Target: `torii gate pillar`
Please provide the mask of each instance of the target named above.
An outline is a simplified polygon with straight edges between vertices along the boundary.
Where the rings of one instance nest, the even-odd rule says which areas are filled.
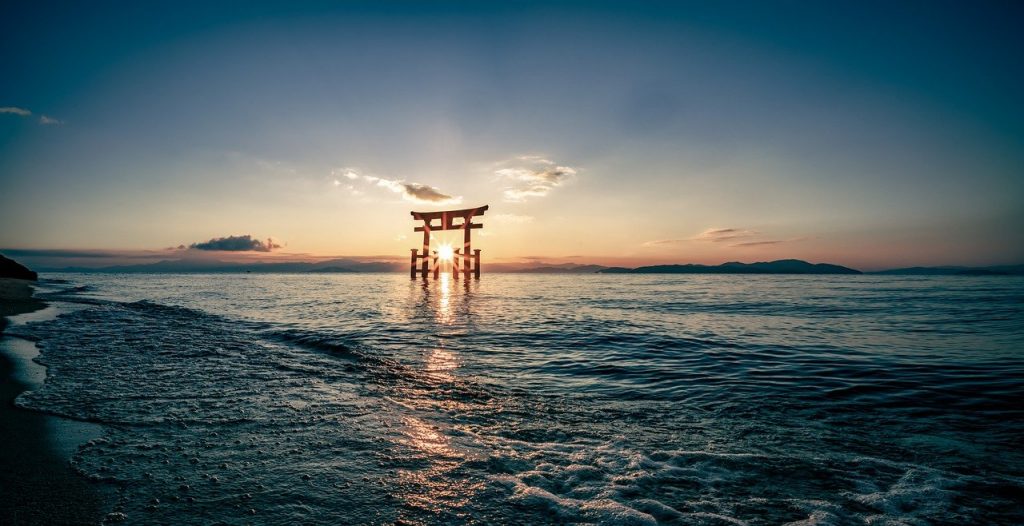
[[[456,278],[461,271],[468,280],[471,274],[478,279],[480,275],[480,250],[471,248],[471,233],[473,229],[483,228],[482,224],[472,222],[473,217],[484,215],[489,206],[485,205],[477,208],[459,210],[435,212],[410,212],[415,220],[423,220],[423,226],[415,227],[413,232],[423,232],[423,243],[419,254],[415,248],[411,249],[410,272],[410,277],[415,278],[418,271],[425,280],[433,267],[435,279],[439,276],[440,265],[437,257],[430,254],[430,240],[431,232],[437,230],[464,230],[464,245],[459,249],[454,249],[453,266],[453,274]],[[440,224],[435,224],[434,220],[440,220]]]

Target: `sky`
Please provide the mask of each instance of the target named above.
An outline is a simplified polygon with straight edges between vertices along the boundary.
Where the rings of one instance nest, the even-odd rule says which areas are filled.
[[[198,257],[286,259],[406,257],[420,241],[409,212],[490,206],[473,238],[487,262],[543,261],[627,265],[797,259],[842,264],[865,270],[914,265],[992,265],[1024,262],[1024,6],[1017,2],[722,2],[681,2],[166,2],[26,2],[6,6],[0,24],[0,252],[15,250],[27,263],[51,266]]]

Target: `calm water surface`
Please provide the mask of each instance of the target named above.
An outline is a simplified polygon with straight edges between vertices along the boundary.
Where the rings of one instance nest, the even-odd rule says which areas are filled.
[[[1024,279],[971,277],[486,275],[479,281],[418,281],[396,274],[306,275],[91,275],[50,275],[43,294],[63,313],[57,320],[16,327],[15,332],[38,341],[50,374],[44,388],[18,398],[27,407],[104,423],[107,435],[82,447],[72,461],[85,477],[116,487],[120,500],[112,506],[132,523],[325,524],[599,523],[612,524],[1021,524],[1024,518]]]

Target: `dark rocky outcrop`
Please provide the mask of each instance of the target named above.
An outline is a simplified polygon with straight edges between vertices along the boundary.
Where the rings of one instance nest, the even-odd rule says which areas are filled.
[[[29,269],[13,260],[7,258],[0,254],[0,278],[9,278],[36,281],[38,277],[37,273]]]

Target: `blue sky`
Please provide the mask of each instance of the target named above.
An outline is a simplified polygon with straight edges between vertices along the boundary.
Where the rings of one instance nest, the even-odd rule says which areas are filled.
[[[82,249],[179,255],[178,247],[234,234],[272,239],[283,247],[259,257],[403,255],[415,243],[408,212],[491,204],[479,244],[492,259],[530,258],[621,263],[748,261],[790,257],[870,268],[918,264],[992,264],[1024,261],[1024,63],[1023,9],[1013,2],[952,2],[478,3],[385,2],[276,4],[103,3],[11,6],[0,23],[0,44],[6,71],[0,92],[0,249]]]

